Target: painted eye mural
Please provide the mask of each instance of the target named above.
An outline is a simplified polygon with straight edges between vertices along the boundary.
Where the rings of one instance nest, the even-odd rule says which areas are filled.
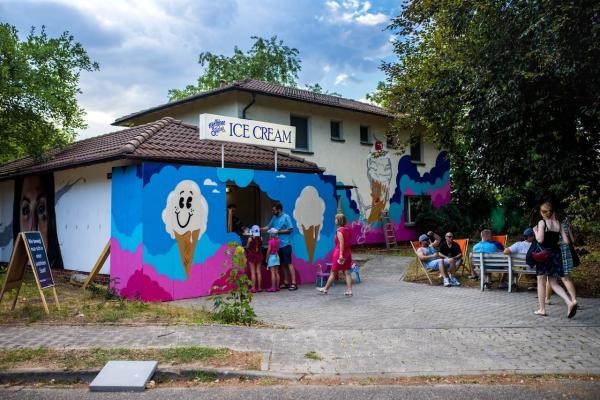
[[[177,240],[179,250],[187,278],[189,275],[194,253],[197,243],[206,230],[208,215],[208,205],[206,200],[202,194],[199,187],[194,181],[188,180],[184,180],[179,182],[173,191],[168,194],[165,208],[162,213],[162,219],[165,225],[166,232],[170,234],[171,238]]]
[[[294,219],[296,220],[298,229],[303,235],[306,246],[310,264],[312,264],[316,244],[320,237],[320,231],[323,225],[323,217],[325,210],[325,202],[319,195],[314,186],[306,186],[301,192],[295,203],[295,207],[293,213]]]

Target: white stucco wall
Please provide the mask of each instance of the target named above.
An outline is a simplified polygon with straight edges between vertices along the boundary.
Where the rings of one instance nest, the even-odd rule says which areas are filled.
[[[13,242],[12,238],[13,236],[13,230],[12,226],[13,216],[14,188],[14,181],[12,180],[0,182],[0,262],[9,262],[11,254]]]
[[[110,238],[111,230],[110,212],[111,202],[111,180],[107,178],[107,174],[112,172],[112,167],[121,164],[113,162],[59,171],[54,173],[56,200],[55,208],[57,227],[57,233],[65,269],[88,272],[92,269],[102,250]],[[108,274],[110,260],[107,260],[99,273]]]

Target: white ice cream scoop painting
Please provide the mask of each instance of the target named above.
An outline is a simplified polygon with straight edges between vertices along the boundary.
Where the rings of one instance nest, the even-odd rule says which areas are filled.
[[[165,225],[165,228],[172,238],[177,240],[179,250],[187,278],[189,276],[194,252],[198,241],[206,230],[208,214],[208,206],[206,200],[201,193],[199,186],[194,181],[188,180],[184,180],[179,182],[173,191],[168,194],[165,208],[162,213],[162,219]]]
[[[296,200],[293,215],[297,223],[298,228],[304,237],[310,264],[312,265],[316,243],[320,237],[320,231],[323,224],[323,220],[325,208],[325,202],[319,195],[314,186],[307,186],[302,191],[300,195]]]

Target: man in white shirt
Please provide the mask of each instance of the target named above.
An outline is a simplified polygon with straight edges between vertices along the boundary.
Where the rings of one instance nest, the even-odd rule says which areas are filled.
[[[534,232],[532,228],[529,227],[523,232],[524,240],[517,242],[510,246],[504,249],[504,254],[519,253],[526,254],[530,248],[531,244],[535,238]]]

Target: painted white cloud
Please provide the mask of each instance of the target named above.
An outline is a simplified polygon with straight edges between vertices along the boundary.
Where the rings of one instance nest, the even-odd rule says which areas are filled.
[[[213,188],[212,193],[218,194],[221,192],[217,189],[214,189]]]
[[[203,181],[203,185],[206,186],[218,186],[218,184],[210,179],[211,178],[207,178]]]
[[[283,174],[280,174],[275,177],[281,179],[283,179],[287,177]]]

